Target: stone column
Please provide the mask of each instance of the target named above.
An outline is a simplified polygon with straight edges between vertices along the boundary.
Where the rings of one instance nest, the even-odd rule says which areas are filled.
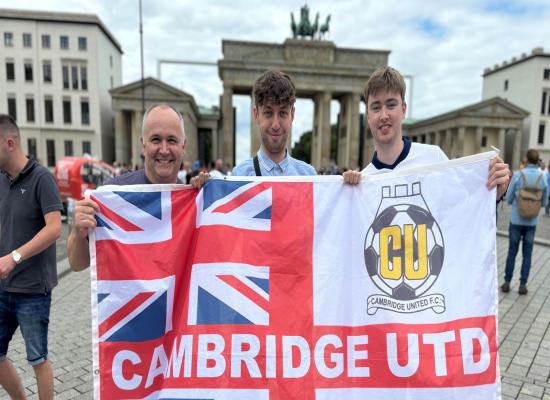
[[[126,127],[124,121],[124,117],[123,112],[119,110],[115,114],[115,159],[117,162],[126,163],[128,162],[128,142],[126,139]]]
[[[255,120],[254,115],[254,98],[252,94],[251,99],[251,126],[250,133],[251,131],[250,142],[250,153],[251,157],[255,156],[259,148],[261,143],[260,130]]]
[[[338,133],[339,137],[338,150],[338,163],[340,167],[357,168],[358,166],[359,144],[359,109],[360,95],[355,93],[351,93],[344,96],[341,100],[341,116],[340,121],[341,125]]]
[[[500,128],[498,134],[498,148],[500,151],[501,157],[504,161],[505,153],[506,133],[506,129],[502,128]],[[514,149],[514,153],[515,151],[517,149]]]
[[[514,145],[512,157],[512,165],[513,169],[518,169],[519,167],[520,162],[523,155],[522,152],[521,142],[522,138],[522,134],[521,130],[515,129],[513,129],[514,135]],[[501,158],[503,158],[502,155]]]
[[[445,140],[444,151],[449,159],[453,158],[452,157],[452,131],[451,129],[447,129],[445,132]]]
[[[141,133],[142,115],[140,111],[133,111],[131,119],[131,157],[132,167],[136,166],[136,165],[141,167],[142,163],[141,154]]]
[[[314,101],[314,128],[312,140],[312,155],[311,157],[312,165],[318,170],[323,167],[328,167],[330,162],[330,146],[331,142],[330,131],[330,108],[331,94],[326,92],[315,94]]]
[[[478,126],[476,129],[476,135],[475,137],[476,143],[474,148],[476,153],[480,153],[482,150],[482,146],[483,128]]]
[[[219,156],[223,159],[224,163],[228,162],[233,165],[234,163],[234,151],[233,153],[234,145],[234,115],[232,99],[233,93],[233,87],[225,86],[221,100],[221,114],[222,118],[221,133],[222,142],[219,144],[221,148],[221,153]]]
[[[461,125],[458,129],[458,133],[457,140],[454,153],[453,158],[457,157],[461,157],[464,156],[465,134],[465,127]]]

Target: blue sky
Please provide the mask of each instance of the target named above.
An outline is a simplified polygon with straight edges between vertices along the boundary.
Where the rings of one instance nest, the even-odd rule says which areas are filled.
[[[331,13],[331,28],[329,37],[337,46],[354,48],[391,50],[389,63],[414,79],[413,118],[425,118],[481,100],[482,74],[484,68],[531,51],[534,47],[543,47],[550,53],[550,3],[545,0],[502,1],[464,0],[451,1],[432,0],[386,1],[364,0],[319,1],[307,0],[311,17],[318,12],[322,21]],[[224,0],[198,2],[193,0],[143,0],[144,20],[145,76],[156,76],[156,59],[165,58],[216,61],[222,57],[221,39],[249,40],[281,43],[290,36],[290,11],[298,16],[304,0],[282,0],[275,2],[233,0],[230,4]],[[96,13],[123,46],[123,82],[127,83],[140,78],[138,21],[138,0],[94,0],[21,0],[16,3],[18,8],[59,11]],[[223,88],[216,68],[166,65],[162,70],[163,80],[193,95],[199,104],[213,105],[218,103]],[[236,95],[234,103],[237,107],[238,161],[249,156],[250,99]],[[293,140],[305,130],[312,129],[313,108],[311,100],[300,100],[297,104],[296,118],[293,128]],[[14,0],[0,0],[0,7],[14,8]],[[333,121],[336,121],[337,103],[333,102]]]

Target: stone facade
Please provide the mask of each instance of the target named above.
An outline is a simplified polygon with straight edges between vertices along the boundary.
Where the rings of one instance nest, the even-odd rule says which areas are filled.
[[[223,59],[218,62],[219,73],[224,89],[220,103],[221,119],[218,141],[224,145],[218,146],[216,156],[233,163],[235,159],[235,125],[232,95],[252,95],[252,89],[255,79],[268,69],[282,70],[291,76],[296,86],[297,97],[313,99],[314,103],[314,115],[311,162],[318,169],[330,165],[330,103],[333,98],[341,102],[338,148],[338,165],[354,168],[359,166],[360,152],[360,131],[359,110],[362,88],[369,77],[376,68],[387,65],[389,51],[338,48],[331,41],[288,39],[282,44],[262,43],[224,40],[222,44]],[[252,120],[251,135],[251,154],[255,154],[260,145],[259,131]]]
[[[413,123],[404,124],[404,135],[410,137],[412,141],[432,144],[440,146],[450,159],[474,154],[490,150],[494,147],[498,148],[503,159],[514,169],[519,166],[521,151],[520,145],[521,137],[521,131],[524,119],[529,115],[526,111],[503,99],[496,97],[427,119]]]

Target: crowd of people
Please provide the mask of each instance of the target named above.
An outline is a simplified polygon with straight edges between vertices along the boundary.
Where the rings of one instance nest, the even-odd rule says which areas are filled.
[[[342,173],[345,184],[357,185],[364,175],[382,173],[448,160],[446,156],[438,146],[412,142],[402,135],[402,124],[406,111],[404,79],[398,71],[389,66],[375,71],[367,82],[363,95],[367,102],[366,120],[373,135],[376,150],[371,162],[361,171],[329,169],[318,171],[306,162],[294,158],[285,150],[294,117],[296,96],[294,83],[289,75],[278,71],[268,71],[259,76],[254,85],[253,100],[253,117],[260,130],[261,144],[255,156],[240,163],[233,168],[218,159],[209,167],[183,162],[186,140],[183,116],[168,104],[158,104],[147,110],[143,117],[141,143],[144,167],[131,170],[119,166],[118,175],[105,183],[117,185],[190,183],[194,188],[201,188],[209,179],[231,174],[235,176],[311,176],[320,173]],[[55,243],[60,234],[62,205],[53,178],[50,172],[23,154],[19,130],[14,120],[8,116],[0,115],[0,247],[0,384],[12,399],[25,399],[24,388],[15,368],[7,358],[8,346],[18,326],[25,341],[28,362],[34,367],[40,399],[53,399],[53,373],[48,358],[47,334],[52,290],[57,285]],[[90,256],[88,235],[96,226],[97,203],[89,198],[75,202],[72,228],[67,241],[68,259],[73,272],[89,268]],[[497,201],[504,199],[516,207],[519,193],[526,184],[518,171],[511,177],[508,165],[498,155],[490,161],[487,173],[487,190],[496,189]],[[518,219],[511,219],[510,244],[503,291],[509,291],[516,251],[516,235],[528,241],[536,226],[537,217],[529,219],[518,215]],[[528,153],[524,174],[528,185],[539,185],[544,195],[541,205],[546,206],[548,201],[547,181],[538,180],[538,154]],[[526,260],[525,243],[520,283],[520,294],[525,294],[530,258]]]

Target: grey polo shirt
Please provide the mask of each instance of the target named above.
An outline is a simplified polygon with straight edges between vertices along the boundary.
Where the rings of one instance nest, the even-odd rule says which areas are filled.
[[[6,255],[31,240],[45,225],[44,215],[50,212],[62,210],[62,204],[53,175],[45,168],[39,165],[33,160],[29,160],[19,175],[12,182],[5,173],[0,173],[0,256]],[[44,251],[23,261],[14,268],[5,280],[0,280],[0,288],[9,292],[32,293],[45,293],[57,285],[56,252],[55,242]]]

